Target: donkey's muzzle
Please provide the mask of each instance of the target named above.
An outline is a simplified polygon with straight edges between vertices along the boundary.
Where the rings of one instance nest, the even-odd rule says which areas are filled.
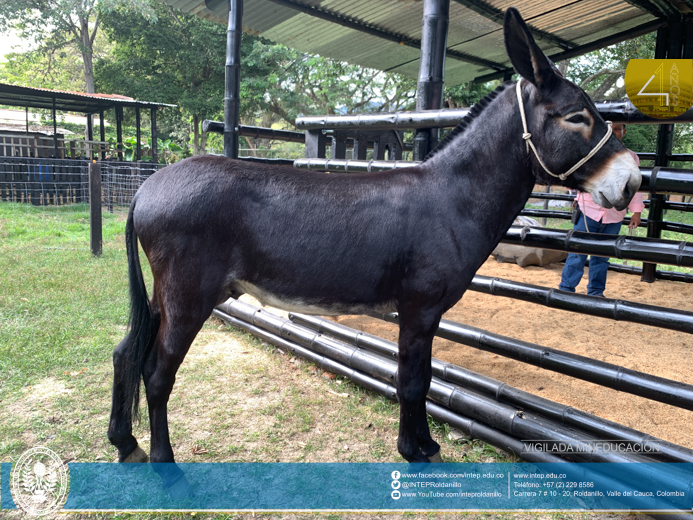
[[[635,162],[628,152],[625,150],[610,161],[595,180],[587,183],[585,191],[591,192],[594,202],[607,209],[613,207],[620,211],[626,208],[635,194],[639,190],[642,180],[640,171]]]

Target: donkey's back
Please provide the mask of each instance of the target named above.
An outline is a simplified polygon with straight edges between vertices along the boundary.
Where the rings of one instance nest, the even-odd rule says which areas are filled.
[[[427,254],[446,255],[434,239],[445,220],[443,189],[420,168],[364,175],[325,174],[237,161],[221,157],[206,156],[189,159],[163,169],[145,182],[134,200],[134,228],[156,274],[170,268],[172,262],[187,272],[210,270],[208,284],[218,284],[216,303],[248,292],[264,303],[290,310],[324,314],[338,314],[395,310],[395,302],[405,288],[406,279],[415,276],[417,262],[425,262]]]

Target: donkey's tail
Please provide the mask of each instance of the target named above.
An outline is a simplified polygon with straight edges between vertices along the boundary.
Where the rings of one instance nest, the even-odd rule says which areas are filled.
[[[159,326],[158,316],[153,316],[144,281],[139,259],[138,238],[134,228],[134,212],[136,201],[136,196],[130,207],[126,225],[125,235],[128,264],[128,269],[130,300],[129,333],[124,340],[123,354],[126,361],[123,376],[123,386],[125,402],[132,402],[132,417],[138,420],[139,410],[140,384],[145,362],[156,338]]]

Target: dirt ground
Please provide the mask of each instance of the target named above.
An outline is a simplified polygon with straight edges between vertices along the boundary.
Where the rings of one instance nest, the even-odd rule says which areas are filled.
[[[693,338],[689,334],[637,324],[587,316],[502,297],[468,291],[463,298],[444,318],[544,346],[589,357],[635,370],[693,385]],[[625,425],[688,448],[693,448],[693,412],[610,389],[442,339],[435,338],[433,356],[507,383],[521,389]],[[683,310],[692,310],[693,286],[689,284],[657,280],[654,284],[642,283],[638,276],[609,271],[605,297]],[[562,264],[553,264],[547,267],[520,267],[515,264],[499,263],[490,257],[477,274],[556,288],[560,280]],[[336,319],[342,324],[397,341],[397,326],[376,319],[360,316],[344,316]],[[586,293],[587,278],[586,274],[576,291]]]

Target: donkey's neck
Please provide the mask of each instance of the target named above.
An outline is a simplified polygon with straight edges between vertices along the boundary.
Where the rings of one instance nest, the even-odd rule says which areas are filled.
[[[432,176],[444,176],[454,192],[455,204],[462,218],[471,219],[478,224],[480,230],[490,238],[493,243],[491,249],[495,246],[517,215],[523,208],[532,191],[535,181],[522,137],[523,131],[515,89],[506,87],[466,122],[466,126],[427,159],[421,166]]]

